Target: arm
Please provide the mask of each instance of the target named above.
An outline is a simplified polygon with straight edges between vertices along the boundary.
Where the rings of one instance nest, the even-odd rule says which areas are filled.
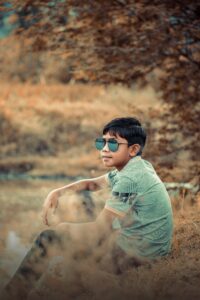
[[[91,179],[88,179],[80,180],[62,187],[55,190],[53,190],[57,192],[58,196],[62,196],[65,192],[67,190],[76,191],[78,192],[83,190],[96,191],[108,185],[107,175],[105,175]]]
[[[48,215],[49,209],[53,209],[55,213],[55,211],[58,206],[59,201],[59,197],[60,197],[68,190],[75,191],[73,192],[78,192],[83,190],[96,191],[105,187],[109,185],[108,184],[107,174],[105,175],[91,179],[80,180],[76,182],[69,184],[57,189],[51,191],[48,195],[44,202],[42,215],[43,221],[46,225],[50,225],[48,223]]]
[[[112,212],[104,208],[98,216],[95,221],[91,222],[83,223],[60,223],[60,224],[56,226],[55,230],[60,233],[64,235],[69,234],[70,238],[70,241],[76,242],[81,244],[81,248],[88,247],[96,247],[99,242],[100,241],[105,239],[109,237],[111,237],[111,233],[113,232],[112,223],[115,217],[121,218],[119,215]]]

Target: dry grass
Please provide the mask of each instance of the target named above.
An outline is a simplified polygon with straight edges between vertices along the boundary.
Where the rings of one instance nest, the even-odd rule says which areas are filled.
[[[163,121],[163,114],[166,108],[158,99],[151,87],[144,90],[129,89],[121,86],[111,86],[107,87],[76,84],[67,85],[57,84],[48,85],[44,84],[22,84],[12,83],[12,87],[7,83],[1,81],[0,100],[0,128],[1,132],[0,139],[1,146],[0,151],[0,171],[6,173],[51,174],[63,174],[77,176],[96,176],[106,171],[99,162],[98,154],[93,145],[93,141],[97,135],[101,134],[102,126],[115,117],[131,115],[136,116],[140,119],[150,133],[146,148],[143,156],[153,162],[163,179],[169,181],[187,181],[195,175],[199,162],[187,160],[187,164],[177,160],[177,156],[172,153],[170,157],[162,157],[159,151],[156,136]],[[163,168],[165,161],[171,169]]]
[[[135,115],[152,131],[159,135],[159,128],[163,121],[163,113],[166,108],[158,100],[157,96],[150,87],[146,90],[131,90],[118,86],[104,87],[74,84],[63,85],[54,83],[69,80],[67,72],[63,68],[65,58],[51,57],[46,54],[29,52],[29,41],[23,42],[18,35],[17,39],[9,37],[0,41],[1,78],[0,101],[0,172],[7,173],[26,173],[34,175],[46,174],[50,175],[61,174],[73,176],[97,176],[107,171],[101,164],[96,151],[92,146],[94,138],[99,134],[103,125],[112,118],[120,116]],[[175,227],[172,252],[168,257],[157,262],[148,267],[143,267],[125,272],[122,276],[115,276],[97,268],[87,262],[74,273],[65,294],[64,299],[102,299],[106,300],[111,299],[152,299],[157,300],[180,299],[185,300],[200,299],[200,262],[199,258],[200,238],[200,211],[198,199],[194,200],[189,197],[185,199],[181,197],[173,200],[174,220]],[[36,235],[45,228],[41,221],[41,207],[45,197],[51,189],[63,185],[64,181],[1,181],[0,198],[0,227],[1,231],[0,242],[0,287],[6,282],[21,260],[26,250],[31,244]],[[61,199],[61,204],[57,217],[51,217],[52,223],[62,220],[77,221],[92,217],[85,214],[85,207],[79,204],[82,196],[70,195]],[[196,175],[199,162],[190,161],[188,157],[183,156],[178,165],[172,164],[172,169],[158,168],[163,180],[170,181],[186,181]],[[61,282],[55,280],[48,285],[48,290],[46,295],[48,299],[61,299],[54,292],[63,286]],[[144,155],[151,160],[157,161],[157,144],[152,142],[154,136],[147,146]],[[107,197],[105,191],[94,194],[95,208],[96,215],[102,207],[102,200]],[[27,83],[22,84],[14,83],[19,81]],[[55,84],[46,84],[47,81]]]
[[[145,91],[130,90],[120,87],[104,87],[80,85],[45,85],[17,84],[9,85],[2,82],[0,93],[0,127],[1,131],[0,170],[5,173],[26,173],[34,175],[47,174],[51,175],[62,174],[73,176],[97,176],[108,171],[102,167],[96,150],[91,146],[96,135],[100,134],[101,126],[114,117],[132,115],[136,115],[148,128],[152,124],[159,127],[160,122],[164,108],[150,88]],[[122,276],[115,276],[91,267],[88,262],[82,266],[78,273],[78,277],[74,276],[75,281],[71,285],[71,299],[116,299],[120,298],[133,299],[199,299],[200,293],[199,287],[200,269],[199,255],[200,227],[198,199],[194,200],[189,197],[187,199],[179,198],[173,201],[175,227],[172,253],[166,258],[157,262],[150,267],[143,267],[125,272]],[[0,268],[1,286],[6,281],[23,256],[25,248],[30,246],[34,238],[44,227],[41,222],[41,207],[45,197],[52,188],[63,185],[64,181],[30,181],[1,181],[0,202],[1,207],[0,218],[1,234],[0,245],[1,255]],[[91,219],[91,216],[85,215],[85,207],[80,206],[80,199],[73,195],[68,195],[68,199],[62,198],[58,218],[52,218],[52,223],[60,220],[68,220],[73,221]],[[185,168],[185,163],[171,169],[158,169],[164,180],[188,180],[196,171],[191,168]],[[95,216],[102,207],[102,199],[106,199],[106,193],[100,192],[93,195],[96,206]],[[157,153],[156,144],[151,143],[146,148],[145,157],[155,158]],[[19,252],[14,251],[8,247],[8,241],[13,231]],[[187,161],[187,166],[192,166],[191,162]],[[20,241],[16,239],[15,234],[19,237]]]
[[[156,96],[152,89],[145,91],[138,92],[129,90],[121,87],[113,87],[105,88],[96,86],[74,85],[48,85],[12,84],[12,90],[8,84],[2,83],[0,93],[0,127],[2,133],[0,139],[1,144],[0,155],[0,165],[4,171],[7,164],[7,171],[14,169],[14,160],[17,168],[19,163],[26,165],[29,161],[32,166],[29,171],[35,171],[47,173],[53,168],[55,173],[64,173],[64,165],[68,167],[68,172],[79,174],[85,174],[87,170],[99,169],[98,155],[93,146],[93,141],[95,137],[101,133],[102,126],[111,119],[115,117],[131,115],[136,115],[145,122],[145,117],[148,113],[149,107],[154,103],[160,111],[160,103],[156,101]],[[139,102],[144,104],[142,110],[138,106]],[[65,156],[65,163],[62,163]],[[45,162],[46,160],[46,168],[44,169]]]
[[[98,269],[92,260],[84,262],[80,265],[78,269],[74,268],[73,261],[71,267],[71,276],[69,280],[70,285],[66,291],[66,281],[65,283],[65,297],[60,299],[66,299],[66,294],[74,299],[109,299],[126,297],[126,299],[177,299],[181,297],[183,299],[198,299],[200,292],[199,286],[200,270],[199,248],[200,246],[200,221],[199,217],[200,209],[198,200],[194,206],[188,203],[180,207],[173,201],[174,219],[174,240],[171,254],[167,257],[156,262],[151,265],[128,270],[122,275],[118,276],[108,273],[103,269]],[[9,182],[2,184],[0,195],[1,213],[0,217],[2,230],[1,233],[1,259],[0,270],[1,284],[7,281],[11,273],[21,259],[24,249],[30,245],[39,231],[45,229],[41,222],[41,206],[45,197],[52,188],[63,184],[63,182],[20,181],[18,182]],[[85,209],[81,204],[83,199],[73,194],[69,194],[61,199],[60,208],[58,212],[58,218],[51,219],[52,223],[65,220],[73,221],[88,220],[92,217],[85,215]],[[43,299],[55,299],[55,287],[62,286],[62,278],[57,278],[48,288],[48,292],[43,290]],[[102,192],[93,193],[97,214],[103,206],[102,199],[106,198],[107,192]],[[21,239],[18,245],[18,251],[8,248],[8,238],[12,231]],[[49,279],[49,274],[44,281],[47,283]]]

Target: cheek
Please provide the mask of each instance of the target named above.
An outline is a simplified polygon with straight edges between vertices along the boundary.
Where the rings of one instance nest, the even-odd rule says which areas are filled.
[[[116,153],[115,158],[119,160],[121,160],[125,159],[129,157],[129,152],[128,154],[127,150],[121,150],[117,152]]]

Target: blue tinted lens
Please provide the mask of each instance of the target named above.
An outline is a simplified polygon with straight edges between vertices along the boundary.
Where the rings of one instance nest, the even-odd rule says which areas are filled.
[[[113,152],[116,152],[118,150],[119,146],[118,142],[115,140],[110,139],[110,140],[107,141],[108,145],[108,149]],[[103,138],[97,138],[95,141],[95,145],[97,150],[102,150],[106,144],[106,140]]]
[[[109,141],[108,142],[108,147],[110,151],[115,152],[118,150],[119,145],[117,141],[115,140],[111,140]]]
[[[104,148],[105,144],[105,140],[102,138],[97,138],[95,141],[95,145],[97,150],[102,150]]]

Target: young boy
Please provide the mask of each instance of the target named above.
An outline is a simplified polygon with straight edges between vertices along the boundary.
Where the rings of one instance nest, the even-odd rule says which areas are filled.
[[[51,209],[55,210],[59,202],[59,197],[69,190],[75,191],[88,190],[93,192],[108,186],[112,189],[112,196],[106,201],[103,209],[94,222],[82,223],[62,223],[53,229],[42,232],[20,266],[15,275],[6,288],[8,292],[14,290],[14,286],[23,281],[22,278],[26,276],[26,288],[31,288],[29,278],[37,280],[42,274],[35,265],[44,263],[46,254],[48,253],[51,244],[56,244],[63,245],[62,238],[65,239],[64,251],[69,251],[69,248],[72,244],[83,251],[87,252],[87,249],[95,249],[103,239],[108,238],[114,232],[114,240],[112,250],[112,262],[117,272],[122,271],[124,265],[129,264],[138,265],[142,263],[168,254],[171,246],[173,226],[171,205],[170,200],[164,185],[149,162],[141,158],[141,156],[146,140],[146,133],[138,120],[131,117],[114,119],[104,127],[102,137],[96,138],[95,143],[96,147],[100,152],[103,163],[107,168],[115,168],[105,175],[91,179],[81,180],[54,190],[47,197],[43,206],[43,219],[45,224],[48,225],[48,214]]]

